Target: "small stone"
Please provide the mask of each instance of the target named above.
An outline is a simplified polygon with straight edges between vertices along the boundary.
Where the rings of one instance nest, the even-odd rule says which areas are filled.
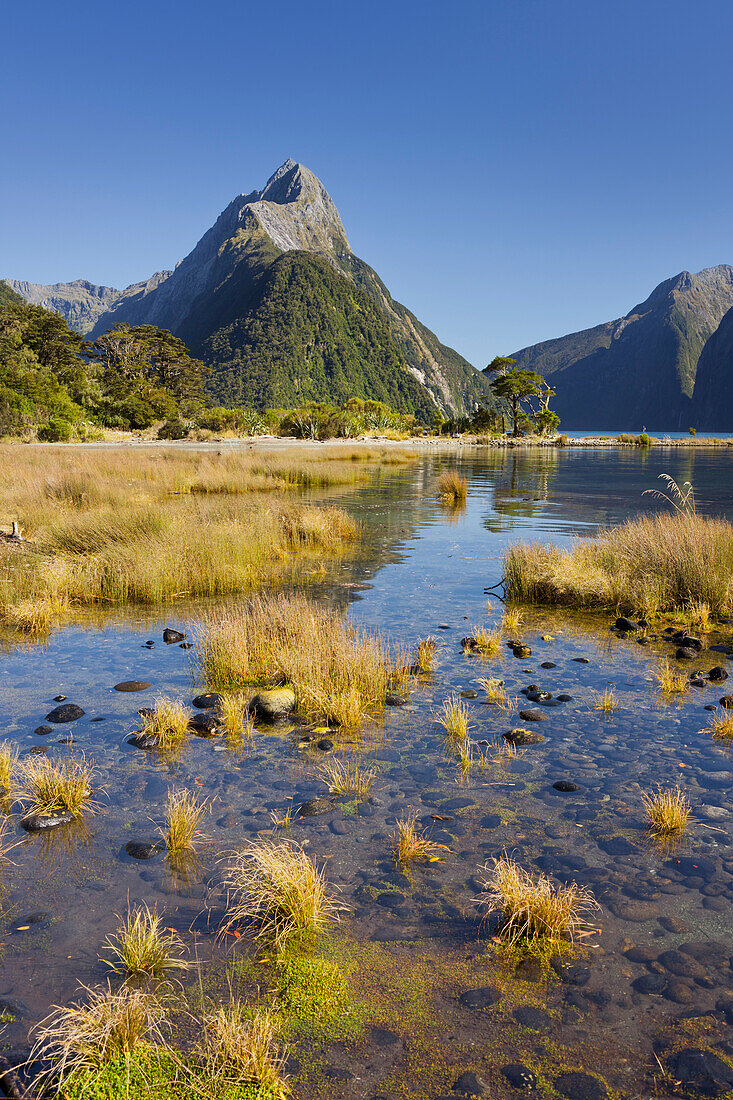
[[[728,676],[726,669],[721,666],[714,666],[709,672],[709,679],[713,682],[721,682],[727,680]]]
[[[733,1070],[730,1066],[711,1051],[692,1048],[685,1048],[670,1057],[668,1065],[673,1078],[692,1091],[704,1096],[715,1097],[733,1088]]]
[[[127,680],[114,685],[114,690],[121,692],[136,692],[145,690],[151,687],[151,683],[141,680]]]
[[[334,746],[334,742],[328,738],[321,738],[317,743],[317,748],[323,752],[327,752],[333,750]]]
[[[385,705],[393,707],[401,707],[405,705],[408,700],[402,696],[396,693],[388,693],[385,700]]]
[[[220,727],[221,722],[217,714],[207,713],[197,713],[192,716],[189,721],[189,729],[199,736],[204,737],[213,737]]]
[[[72,703],[66,703],[56,707],[46,715],[46,721],[57,724],[75,721],[82,717],[86,713],[83,709],[77,705]]]
[[[192,701],[192,706],[197,709],[211,709],[220,707],[223,702],[223,697],[218,693],[212,692],[197,695]]]
[[[543,1030],[549,1028],[552,1023],[552,1019],[549,1014],[544,1010],[531,1005],[523,1005],[515,1009],[513,1013],[513,1017],[520,1025],[533,1030]]]
[[[40,832],[50,830],[63,825],[71,824],[75,819],[75,815],[69,811],[52,814],[32,813],[21,818],[20,823],[23,829],[29,832]]]
[[[316,797],[305,802],[297,809],[297,816],[302,817],[320,816],[331,812],[336,808],[334,802]]]
[[[54,697],[54,702],[60,703],[66,701],[66,696],[61,694]]]
[[[509,731],[503,735],[504,739],[510,743],[519,746],[526,746],[539,744],[543,742],[544,738],[541,734],[521,728],[517,728]]]
[[[178,630],[171,628],[165,628],[163,632],[163,639],[166,644],[171,644],[183,642],[186,638],[186,634]]]
[[[573,793],[579,791],[581,788],[576,784],[567,780],[560,780],[552,784],[552,789],[561,793]]]
[[[614,626],[618,630],[624,632],[634,632],[639,629],[637,624],[627,617],[620,617],[616,619]]]
[[[720,698],[719,703],[721,706],[727,709],[733,709],[733,695],[727,695]]]
[[[482,1009],[490,1007],[497,1003],[500,999],[500,994],[494,987],[487,986],[468,990],[458,996],[460,1003],[465,1006],[476,1009]]]
[[[181,642],[179,648],[180,648],[184,650],[189,650],[187,649],[193,648],[193,643],[191,642]]]
[[[511,1086],[517,1089],[529,1091],[535,1089],[537,1084],[537,1078],[527,1067],[520,1063],[512,1063],[502,1067],[501,1071],[504,1076]]]
[[[570,1100],[604,1100],[607,1095],[606,1085],[598,1078],[582,1072],[567,1072],[558,1076],[555,1080],[555,1089]]]
[[[250,708],[255,717],[263,720],[270,721],[286,717],[294,710],[296,701],[295,694],[291,688],[285,687],[262,690],[251,699]]]
[[[537,722],[542,721],[547,719],[547,716],[543,712],[536,708],[531,708],[529,709],[521,710],[519,713],[519,717],[523,720]]]
[[[590,663],[588,658],[586,657],[578,657],[571,659],[576,663],[588,664]]]
[[[557,701],[561,703],[573,701],[573,697],[567,693],[564,693],[557,695]]]
[[[586,985],[590,977],[590,968],[587,964],[565,960],[558,956],[550,960],[552,968],[563,983],[578,986]]]
[[[165,846],[161,841],[143,840],[141,841],[130,841],[125,844],[125,850],[128,855],[135,859],[142,860],[147,860],[152,858],[163,850]]]
[[[53,732],[52,727],[45,725],[41,725],[33,731],[35,735],[41,736],[45,736]]]
[[[471,1070],[460,1075],[454,1083],[452,1087],[452,1091],[459,1094],[472,1097],[484,1095],[485,1082],[481,1079]]]
[[[697,652],[694,649],[686,647],[680,647],[676,650],[675,657],[678,660],[686,660],[693,659],[697,656]]]
[[[540,667],[544,669],[551,669],[557,667],[555,663],[550,661],[546,661],[541,663]]]
[[[460,692],[461,697],[467,699],[475,699],[478,697],[478,693],[474,689],[465,689]]]
[[[517,644],[512,647],[514,656],[519,659],[526,659],[532,655],[532,651],[530,646],[523,644]]]

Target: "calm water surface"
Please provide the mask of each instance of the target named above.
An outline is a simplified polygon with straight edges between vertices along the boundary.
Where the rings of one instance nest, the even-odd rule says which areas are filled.
[[[519,537],[568,541],[657,506],[640,494],[664,472],[695,485],[699,512],[733,518],[733,457],[727,450],[617,451],[548,450],[512,452],[464,451],[456,462],[470,483],[466,511],[448,512],[433,496],[437,472],[454,460],[431,455],[406,472],[389,472],[367,486],[318,496],[347,508],[366,525],[366,554],[331,571],[326,583],[306,577],[315,597],[345,607],[354,620],[407,645],[431,633],[441,643],[433,673],[416,684],[408,708],[392,708],[366,731],[358,752],[380,769],[374,799],[295,824],[290,834],[308,846],[352,910],[341,932],[351,943],[371,945],[400,970],[432,968],[418,1020],[385,1002],[373,1021],[388,1031],[317,1051],[316,1070],[294,1080],[295,1096],[441,1096],[464,1072],[476,1072],[493,1095],[517,1096],[504,1068],[519,1063],[536,1075],[543,1094],[578,1088],[577,1100],[599,1100],[606,1088],[624,1097],[666,1092],[654,1054],[670,1061],[679,1047],[712,1050],[724,1061],[733,1050],[727,1020],[733,1017],[731,954],[733,760],[703,729],[724,688],[711,684],[689,690],[681,703],[660,703],[652,675],[669,648],[660,642],[642,646],[608,632],[611,618],[529,612],[520,630],[533,656],[482,661],[463,655],[460,637],[501,618],[501,602],[487,590],[501,579],[503,549]],[[145,900],[162,908],[205,967],[219,952],[210,933],[219,905],[217,860],[241,841],[271,827],[270,815],[326,793],[315,756],[297,749],[289,729],[263,729],[241,755],[228,751],[219,739],[194,738],[178,761],[165,763],[126,744],[139,722],[136,711],[162,693],[191,699],[196,692],[195,652],[161,642],[165,624],[190,630],[193,612],[182,605],[159,616],[131,615],[97,629],[67,628],[43,646],[7,649],[0,657],[2,737],[18,743],[22,754],[44,748],[54,759],[79,750],[96,763],[105,790],[99,814],[44,836],[28,836],[11,820],[21,842],[8,875],[0,967],[0,1011],[11,1017],[0,1040],[17,1055],[26,1047],[28,1026],[85,985],[107,979],[104,943],[131,901]],[[483,863],[505,850],[532,870],[589,886],[602,906],[600,933],[571,965],[543,975],[531,964],[509,965],[491,950],[491,932],[475,905]],[[487,704],[477,680],[498,675],[512,697],[531,683],[573,701],[543,709],[542,744],[462,780],[457,762],[446,750],[434,716],[447,696],[467,692],[473,740],[495,743],[521,720]],[[127,855],[126,843],[155,838],[170,786],[196,789],[213,800],[197,863],[174,868],[160,855],[142,862]],[[677,852],[655,852],[645,841],[641,791],[681,783],[694,805],[691,836]],[[410,882],[393,870],[388,839],[397,817],[415,811],[451,854]],[[84,708],[86,716],[43,737],[34,733],[61,694]],[[694,667],[730,666],[733,627],[720,626]],[[134,694],[115,692],[112,685],[129,678],[150,681],[150,690]],[[599,693],[611,686],[619,702],[612,715],[594,709]],[[561,1076],[572,1069],[596,1076],[573,1083]],[[562,779],[579,787],[561,794],[552,785]]]

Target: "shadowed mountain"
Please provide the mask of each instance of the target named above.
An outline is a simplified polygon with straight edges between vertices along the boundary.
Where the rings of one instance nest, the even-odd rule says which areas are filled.
[[[558,394],[552,403],[565,428],[612,428],[636,430],[643,426],[663,430],[684,430],[696,421],[701,428],[714,426],[697,414],[696,379],[706,346],[733,305],[733,267],[721,265],[693,274],[686,271],[660,284],[645,301],[620,319],[523,349],[513,354],[519,368],[534,370],[546,377]],[[707,371],[714,372],[711,357]]]

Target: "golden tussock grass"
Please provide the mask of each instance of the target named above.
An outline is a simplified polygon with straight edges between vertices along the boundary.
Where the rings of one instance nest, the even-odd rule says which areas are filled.
[[[199,624],[194,631],[199,663],[206,683],[218,689],[270,684],[290,684],[295,694],[298,713],[312,720],[324,719],[347,728],[356,728],[367,718],[380,712],[384,707],[392,670],[387,646],[379,637],[349,625],[340,613],[300,595],[268,595],[258,595],[230,612],[210,616]]]
[[[145,903],[130,911],[122,921],[117,932],[107,938],[106,944],[113,956],[111,964],[114,971],[133,977],[162,978],[171,969],[188,969],[188,964],[180,958],[184,945],[177,933],[164,925],[163,918]]]
[[[714,713],[710,720],[710,726],[702,732],[711,733],[714,740],[729,741],[733,741],[733,711],[722,709]]]
[[[152,708],[152,713],[143,715],[142,733],[147,736],[153,738],[161,749],[172,749],[182,744],[187,740],[191,712],[185,707],[181,701],[165,697],[157,697]]]
[[[605,607],[630,606],[649,613],[706,605],[712,615],[727,615],[733,608],[733,526],[725,520],[674,512],[636,518],[616,528],[601,531],[595,538],[578,541],[567,551],[548,544],[522,543],[509,548],[504,559],[505,579],[510,597],[517,601],[575,607]]]
[[[99,1071],[106,1063],[131,1055],[142,1040],[162,1040],[160,1028],[164,1014],[160,1001],[152,993],[126,986],[115,992],[108,986],[98,990],[84,987],[85,999],[67,1006],[55,1006],[47,1017],[34,1028],[37,1037],[31,1056],[31,1062],[49,1063],[49,1068],[41,1077],[41,1081],[63,1079],[69,1074]]]
[[[439,498],[444,502],[461,504],[466,501],[468,484],[466,480],[456,469],[450,469],[443,472],[439,477],[437,483],[437,490]]]
[[[6,742],[0,743],[0,795],[9,794],[11,787],[11,775],[18,761],[19,755],[19,750],[17,745]]]
[[[421,670],[427,672],[431,671],[436,652],[438,647],[436,641],[431,637],[419,640],[417,654],[417,664]]]
[[[499,912],[503,916],[502,936],[511,943],[538,947],[541,951],[564,941],[572,942],[579,932],[586,927],[586,915],[600,908],[590,890],[575,883],[554,885],[546,875],[533,876],[519,864],[505,855],[484,866],[487,874],[481,899],[489,911]]]
[[[445,730],[445,740],[458,745],[468,740],[471,725],[468,720],[469,710],[467,704],[455,695],[444,701],[441,712],[436,719]]]
[[[248,709],[248,700],[246,696],[240,693],[223,694],[220,706],[221,721],[226,741],[235,744],[254,737],[255,728],[253,719]]]
[[[672,789],[664,790],[660,788],[653,794],[644,794],[642,798],[649,834],[654,838],[680,837],[685,833],[691,809],[688,797],[678,786]]]
[[[391,838],[393,855],[396,863],[401,866],[442,861],[444,857],[443,853],[451,851],[446,845],[432,841],[426,831],[418,827],[416,814],[411,814],[406,818],[401,819],[396,822],[396,829]]]
[[[502,634],[510,634],[518,630],[524,619],[524,614],[520,609],[514,608],[506,608],[503,614],[499,629]]]
[[[289,500],[283,491],[350,482],[365,475],[353,461],[276,456],[266,460],[243,453],[220,455],[161,450],[141,451],[56,452],[0,447],[10,461],[7,469],[0,464],[0,522],[18,521],[27,539],[26,550],[0,545],[0,618],[13,630],[42,636],[84,607],[132,603],[159,604],[173,599],[227,595],[289,578],[302,570],[302,559],[341,555],[360,535],[359,526],[342,509]],[[375,455],[375,468],[384,460]]]
[[[206,800],[200,800],[188,790],[169,790],[166,807],[166,824],[162,830],[169,852],[191,851],[194,847],[193,841],[202,835],[197,831],[201,821],[208,809]]]
[[[362,800],[369,795],[377,775],[376,769],[362,767],[357,760],[346,761],[334,760],[324,762],[319,768],[320,773],[327,783],[329,792],[334,794],[343,795],[351,794]]]
[[[608,688],[600,693],[596,693],[596,701],[594,704],[594,710],[598,710],[608,714],[618,709],[618,699],[612,689]]]
[[[516,710],[518,706],[518,698],[514,696],[508,696],[505,691],[503,681],[496,678],[480,678],[477,682],[482,687],[486,694],[488,702],[498,707],[503,710],[509,711]]]
[[[99,805],[93,800],[95,773],[95,768],[81,755],[56,762],[45,756],[34,756],[26,758],[16,769],[13,796],[24,805],[24,813],[50,814],[68,812],[79,818],[84,812],[93,813]]]
[[[501,635],[499,631],[490,631],[483,627],[475,627],[472,632],[472,643],[467,647],[467,652],[474,653],[478,653],[482,657],[498,657],[502,654]]]
[[[684,694],[689,686],[689,681],[687,677],[684,673],[676,671],[670,664],[669,660],[667,659],[661,662],[659,667],[654,674],[656,680],[663,695],[679,695]]]
[[[280,1022],[275,1014],[261,1010],[250,1017],[246,1006],[235,1000],[228,1004],[219,1006],[217,1010],[204,1018],[204,1047],[206,1084],[218,1086],[221,1091],[248,1086],[256,1087],[259,1095],[265,1096],[270,1100],[284,1100],[292,1094],[284,1075],[286,1052],[279,1044]]]
[[[689,632],[707,633],[713,628],[713,624],[711,618],[711,608],[707,602],[700,600],[694,600],[690,602],[685,610],[686,627]]]
[[[225,869],[223,884],[227,894],[226,912],[222,928],[223,933],[242,926],[256,938],[265,938],[273,941],[278,948],[296,934],[322,931],[339,918],[346,907],[339,903],[329,891],[323,870],[318,868],[299,845],[288,840],[252,842],[244,845],[231,859]]]

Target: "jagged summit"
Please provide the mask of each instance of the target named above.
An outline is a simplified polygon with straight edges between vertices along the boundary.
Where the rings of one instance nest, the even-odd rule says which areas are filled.
[[[47,287],[8,281],[24,297],[60,312],[77,331],[96,337],[117,323],[150,324],[171,330],[212,367],[212,395],[225,402],[288,401],[304,398],[326,400],[338,394],[365,396],[378,391],[380,371],[394,372],[394,390],[426,420],[436,405],[447,413],[469,413],[487,386],[477,371],[452,349],[446,347],[402,305],[394,300],[375,272],[352,252],[338,209],[317,175],[290,157],[270,176],[263,188],[236,196],[176,267],[119,291],[78,281]],[[272,383],[277,358],[280,382]]]

